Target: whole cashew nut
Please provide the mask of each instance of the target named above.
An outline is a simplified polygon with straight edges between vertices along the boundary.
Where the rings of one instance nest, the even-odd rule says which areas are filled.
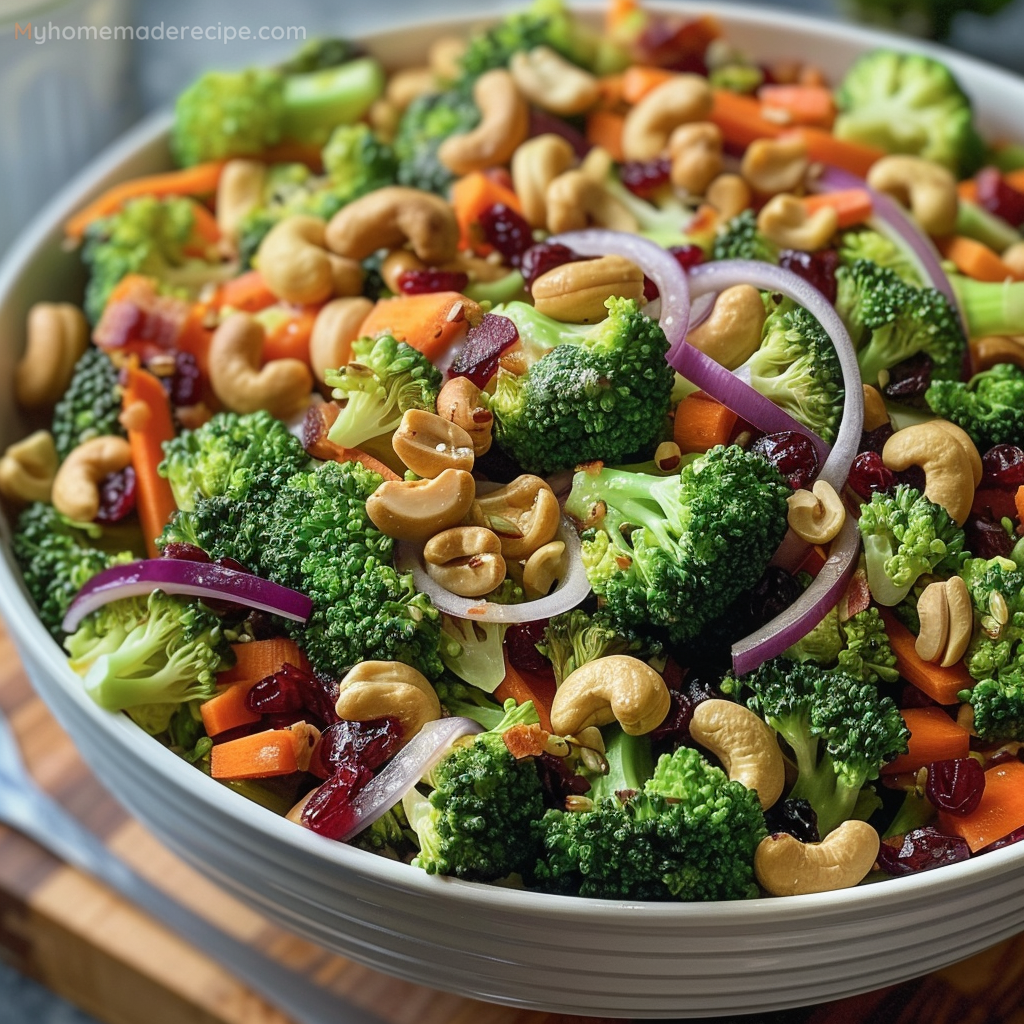
[[[489,593],[498,587],[505,578],[506,566],[500,552],[502,543],[493,532],[485,528],[473,526],[464,526],[447,529],[431,537],[425,545],[423,555],[428,575],[447,590],[464,597],[478,597]]]
[[[622,136],[623,151],[627,160],[651,160],[665,152],[672,132],[681,125],[708,120],[713,104],[712,92],[707,80],[701,76],[693,74],[679,74],[655,88],[631,108],[625,119]]]
[[[984,471],[981,457],[973,441],[964,429],[949,421],[942,419],[934,419],[933,423],[954,438],[963,448],[971,464],[973,481],[976,488],[980,485]]]
[[[695,122],[677,127],[669,138],[668,149],[671,160],[671,182],[693,196],[702,196],[712,182],[720,175],[723,165],[723,136],[718,126],[710,122]]]
[[[527,559],[523,568],[523,587],[529,599],[539,598],[547,595],[556,581],[562,578],[565,572],[565,542],[556,540],[541,546]]]
[[[458,250],[459,228],[450,205],[440,197],[420,190],[398,186],[390,186],[370,193],[346,205],[328,222],[325,235],[326,244],[334,253],[350,259],[361,260],[381,249],[398,249],[408,244],[419,259],[429,266],[438,266],[454,258]]]
[[[480,516],[480,524],[492,529],[501,539],[503,557],[510,562],[528,559],[538,548],[554,539],[560,523],[560,510],[557,499],[549,485],[539,477],[524,473],[505,486],[478,497],[474,506],[474,513]]]
[[[389,77],[384,98],[401,113],[419,96],[436,91],[437,84],[434,72],[430,67],[414,67],[397,71]]]
[[[794,533],[809,544],[827,544],[837,536],[845,523],[846,510],[841,499],[832,486],[824,480],[816,480],[811,490],[800,488],[787,498],[788,507],[787,522]]]
[[[922,229],[930,235],[940,236],[953,233],[956,227],[958,211],[958,197],[956,179],[950,171],[938,164],[920,157],[905,155],[890,155],[877,160],[868,171],[867,182],[869,186],[891,197],[909,209]]]
[[[52,501],[56,510],[70,519],[79,522],[92,522],[99,511],[101,499],[99,485],[107,475],[123,470],[131,464],[131,450],[127,439],[115,436],[102,436],[88,440],[77,447],[67,456],[54,477],[52,489]]]
[[[336,711],[341,719],[351,721],[367,721],[383,717],[393,717],[399,720],[402,732],[400,743],[403,747],[418,734],[424,725],[441,717],[440,701],[428,680],[417,670],[403,663],[394,661],[365,661],[352,668],[340,681]]]
[[[770,895],[783,896],[833,891],[857,885],[871,871],[878,853],[880,842],[877,831],[865,822],[854,819],[843,823],[820,842],[804,844],[788,833],[777,833],[762,840],[755,852],[754,869],[758,882]]]
[[[972,373],[976,374],[984,371],[999,363],[1010,363],[1024,369],[1024,334],[1014,336],[990,336],[970,340],[970,348]]]
[[[777,802],[785,785],[785,763],[775,733],[760,717],[741,704],[721,699],[710,699],[699,703],[694,710],[690,727],[691,738],[715,755],[730,778],[757,792],[762,809],[767,809]]]
[[[750,187],[761,196],[771,196],[785,192],[793,192],[802,184],[810,163],[807,144],[798,136],[773,139],[757,139],[748,146],[741,161],[741,174]]]
[[[222,236],[232,242],[236,241],[239,227],[245,216],[263,204],[267,172],[266,165],[259,161],[244,159],[232,159],[225,164],[218,180],[216,196],[216,220]]]
[[[914,464],[925,471],[925,497],[944,508],[957,525],[962,526],[970,512],[975,493],[973,461],[961,441],[936,421],[906,427],[896,432],[886,441],[882,453],[883,463],[891,470],[902,471]]]
[[[705,201],[719,213],[724,221],[734,218],[750,206],[753,198],[751,189],[739,174],[724,173],[719,175],[707,186],[704,197]]]
[[[435,478],[411,481],[384,481],[366,502],[366,511],[373,524],[384,533],[397,539],[423,543],[437,532],[459,525],[470,510],[475,496],[475,482],[471,474],[463,470],[446,469]]]
[[[561,735],[575,735],[587,727],[606,725],[617,721],[629,735],[643,735],[653,730],[664,721],[671,704],[669,693],[662,677],[644,661],[624,655],[610,655],[584,664],[569,674],[555,693],[550,713],[552,731]]]
[[[50,502],[53,483],[60,462],[52,435],[49,431],[39,430],[8,447],[0,460],[0,495],[19,504],[26,504],[37,501]]]
[[[572,167],[575,161],[575,152],[571,144],[564,138],[554,133],[547,133],[529,139],[517,148],[512,158],[510,168],[514,190],[521,202],[524,216],[532,227],[544,229],[547,225],[547,190],[552,181]]]
[[[838,229],[838,215],[833,208],[824,205],[810,214],[801,199],[789,194],[779,193],[769,200],[758,214],[757,225],[760,232],[772,242],[781,248],[789,248],[813,252],[827,247]]]
[[[446,469],[472,471],[475,459],[472,437],[462,428],[452,421],[427,410],[409,409],[404,414],[400,425],[392,437],[392,447],[404,464],[418,476],[425,478],[434,478]]]
[[[374,305],[366,297],[358,296],[334,299],[323,306],[317,314],[310,339],[310,364],[315,377],[321,384],[325,384],[325,375],[328,370],[338,369],[348,363],[351,350],[351,343],[359,337],[359,328]]]
[[[25,409],[43,409],[54,406],[68,388],[76,363],[88,346],[89,330],[88,323],[82,311],[71,303],[36,303],[28,313],[26,350],[15,368],[14,390],[17,403]]]
[[[890,425],[890,419],[881,394],[877,388],[871,385],[862,384],[864,399],[864,431],[870,431],[885,425]]]
[[[923,660],[949,667],[957,663],[963,656],[972,638],[974,623],[973,605],[965,583],[960,576],[955,576],[946,581],[936,581],[926,586],[918,601],[918,610],[920,621],[920,631],[915,643],[915,651]]]
[[[483,392],[467,377],[455,377],[445,383],[438,394],[436,406],[438,415],[452,422],[463,429],[471,438],[475,457],[480,457],[490,449],[492,441],[493,415],[484,405]]]
[[[549,46],[540,46],[526,52],[522,51],[513,54],[509,62],[509,70],[519,89],[529,102],[540,108],[562,116],[582,114],[596,103],[600,94],[600,85],[594,76],[568,61]]]
[[[230,411],[244,414],[264,409],[276,417],[286,419],[298,411],[307,403],[313,384],[313,376],[308,366],[300,360],[289,358],[274,360],[261,366],[261,356],[264,340],[264,330],[260,323],[244,312],[231,316],[218,326],[210,342],[208,364],[210,384],[219,401]]]
[[[438,160],[454,174],[463,175],[476,171],[507,164],[518,146],[526,139],[529,133],[529,106],[509,71],[499,68],[483,73],[473,86],[473,99],[481,114],[480,123],[469,132],[451,136],[440,145],[437,152]]]
[[[638,230],[638,222],[632,213],[599,182],[582,169],[573,169],[565,172],[553,180],[548,187],[546,195],[548,230],[555,233],[584,229],[593,226],[604,227],[613,230],[634,233]]]
[[[709,317],[688,333],[687,341],[731,371],[743,364],[760,346],[766,311],[760,292],[754,286],[744,284],[726,288],[718,296]]]
[[[605,301],[611,297],[624,297],[642,302],[644,297],[644,272],[634,263],[620,255],[608,255],[595,259],[574,261],[557,266],[537,277],[530,290],[537,310],[548,317],[562,322],[582,324],[599,322],[609,316]]]

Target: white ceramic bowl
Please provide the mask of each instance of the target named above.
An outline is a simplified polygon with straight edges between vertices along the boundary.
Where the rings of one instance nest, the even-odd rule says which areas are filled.
[[[828,1000],[904,980],[965,957],[1024,928],[1024,844],[934,872],[837,893],[714,905],[610,902],[547,896],[439,878],[318,837],[219,786],[152,740],[123,716],[105,713],[88,700],[57,646],[33,614],[13,565],[6,526],[0,576],[0,608],[35,685],[99,778],[124,805],[186,861],[287,928],[350,958],[409,980],[504,1004],[578,1014],[642,1017],[683,1017],[761,1011]],[[10,392],[27,310],[35,300],[78,299],[82,276],[76,258],[61,251],[61,224],[68,214],[111,182],[166,166],[166,119],[161,117],[143,123],[90,167],[42,213],[0,271],[0,447],[24,434]],[[729,39],[765,60],[802,55],[838,74],[862,51],[875,45],[910,45],[875,33],[730,4],[677,4],[671,10],[713,11],[722,17]],[[981,126],[989,137],[1024,137],[1024,80],[942,51],[981,109]],[[434,35],[465,25],[453,22],[372,37],[370,47],[396,66],[421,54]]]

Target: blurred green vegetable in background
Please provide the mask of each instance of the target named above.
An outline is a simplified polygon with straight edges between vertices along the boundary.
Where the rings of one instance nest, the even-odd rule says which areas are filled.
[[[920,37],[943,41],[949,39],[956,16],[964,11],[982,15],[993,15],[1009,5],[1013,0],[845,0],[844,5],[851,15],[867,23],[890,29],[897,29]]]

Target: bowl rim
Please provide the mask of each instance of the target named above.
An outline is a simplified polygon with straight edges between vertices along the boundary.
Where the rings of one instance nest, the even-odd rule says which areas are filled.
[[[292,847],[333,867],[409,893],[436,896],[441,885],[453,888],[461,907],[493,912],[511,912],[521,918],[545,919],[556,913],[563,922],[580,924],[643,912],[645,927],[694,924],[731,926],[762,921],[769,907],[776,924],[794,924],[819,918],[824,912],[849,914],[874,909],[883,901],[890,908],[973,887],[1024,865],[1024,843],[933,871],[884,881],[833,892],[708,903],[607,900],[549,894],[429,875],[420,869],[321,837],[228,790],[154,740],[122,714],[105,712],[87,697],[56,642],[37,617],[12,561],[7,524],[0,520],[6,551],[0,562],[0,610],[19,648],[30,651],[107,741],[120,743],[133,756],[144,760],[164,784],[179,787],[239,830],[262,834],[282,847]],[[24,269],[60,236],[62,223],[77,209],[116,178],[122,163],[165,140],[171,123],[170,110],[160,110],[143,119],[87,165],[47,203],[16,240],[0,264],[0,307],[8,302]],[[670,3],[648,0],[649,8],[684,14],[709,13],[729,23],[757,28],[769,20],[774,27],[848,38],[864,48],[883,46],[933,55],[959,70],[990,77],[1024,94],[1024,81],[1011,73],[946,48],[818,17],[715,0]],[[420,19],[363,37],[372,46],[386,47],[391,38],[421,29],[463,28],[493,19],[492,15]],[[593,14],[602,9],[594,3],[579,3],[572,8]],[[879,902],[876,892],[883,892],[888,899]]]

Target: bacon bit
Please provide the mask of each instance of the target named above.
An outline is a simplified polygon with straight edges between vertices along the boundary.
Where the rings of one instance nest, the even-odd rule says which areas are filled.
[[[538,724],[520,724],[511,727],[502,734],[503,741],[511,754],[518,760],[528,757],[537,757],[546,752],[549,733]]]
[[[466,614],[470,616],[474,615],[479,616],[486,614],[488,610],[488,606],[486,602],[482,605],[473,607],[466,609]]]
[[[871,597],[865,570],[858,569],[852,576],[845,592],[838,605],[838,612],[840,621],[846,622],[855,615],[867,609],[870,604]]]

